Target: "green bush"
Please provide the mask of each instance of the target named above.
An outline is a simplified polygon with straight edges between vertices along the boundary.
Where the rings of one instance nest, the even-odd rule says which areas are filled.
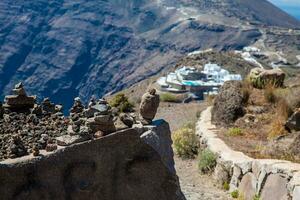
[[[113,99],[109,102],[110,106],[118,108],[120,112],[132,112],[134,107],[134,105],[130,102],[129,102],[128,98],[125,94],[121,93],[117,94],[117,95],[113,97]]]
[[[241,128],[233,127],[234,128],[230,128],[227,132],[227,135],[230,136],[239,136],[243,135],[243,132]]]
[[[163,102],[168,102],[177,103],[181,102],[179,98],[172,94],[168,93],[162,93],[164,94],[160,94],[160,100]]]
[[[199,139],[195,133],[195,130],[194,125],[189,124],[178,130],[172,135],[173,145],[175,152],[179,157],[186,158],[196,158],[194,157],[198,154],[198,150],[200,145]]]
[[[253,198],[253,200],[260,200],[260,196],[256,194]]]
[[[212,152],[208,149],[204,149],[198,156],[198,167],[201,173],[207,173],[212,172],[212,171],[215,167],[217,163],[217,156]]]
[[[231,193],[231,197],[237,199],[239,196],[239,192],[240,191],[236,190],[232,192]]]
[[[228,182],[225,182],[223,185],[223,189],[226,191],[228,191],[230,188],[230,186]]]

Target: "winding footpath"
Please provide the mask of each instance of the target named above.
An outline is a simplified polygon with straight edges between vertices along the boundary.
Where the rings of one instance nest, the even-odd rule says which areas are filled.
[[[175,162],[176,166],[177,174],[179,177],[181,188],[187,200],[231,200],[230,195],[225,191],[219,188],[218,188],[213,179],[210,175],[203,175],[199,174],[197,166],[197,161],[195,160],[182,160],[182,159],[175,156]]]

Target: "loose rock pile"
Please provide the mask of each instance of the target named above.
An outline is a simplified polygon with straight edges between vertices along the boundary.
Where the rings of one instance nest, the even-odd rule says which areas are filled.
[[[3,106],[0,106],[0,160],[19,157],[26,155],[33,152],[38,155],[40,149],[49,149],[49,146],[54,146],[50,149],[58,148],[53,142],[56,137],[67,133],[67,121],[57,109],[50,109],[46,105],[50,105],[56,107],[48,99],[44,100],[41,105],[35,103],[35,97],[31,96],[27,96],[22,84],[23,83],[18,83],[13,90],[14,95],[5,96],[5,102]]]
[[[65,117],[62,112],[62,106],[53,104],[49,98],[45,98],[40,104],[36,104],[36,97],[32,96],[27,96],[22,83],[18,83],[13,90],[14,95],[6,96],[4,106],[0,101],[0,161],[9,158],[15,158],[27,155],[31,153],[35,156],[39,156],[40,150],[53,151],[57,149],[57,145],[62,146],[67,146],[76,143],[96,138],[103,137],[116,131],[132,127],[135,124],[150,124],[155,116],[159,103],[159,97],[154,89],[145,94],[141,102],[140,111],[141,122],[138,121],[133,113],[124,113],[116,114],[105,99],[96,100],[92,99],[86,108],[78,97],[74,99],[74,104],[70,110],[70,117]]]

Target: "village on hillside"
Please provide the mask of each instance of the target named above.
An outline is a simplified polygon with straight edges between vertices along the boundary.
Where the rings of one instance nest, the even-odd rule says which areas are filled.
[[[228,71],[224,69],[217,64],[209,63],[203,67],[203,70],[199,70],[198,68],[191,66],[184,66],[180,67],[173,72],[171,72],[165,76],[158,79],[157,82],[160,91],[172,93],[177,94],[186,93],[195,100],[203,100],[206,96],[211,95],[216,95],[219,89],[226,81],[235,80],[242,80],[242,76],[239,74],[232,74]]]

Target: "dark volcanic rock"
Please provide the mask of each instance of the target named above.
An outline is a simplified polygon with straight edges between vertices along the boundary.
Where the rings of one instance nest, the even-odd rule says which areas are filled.
[[[243,106],[244,99],[242,89],[242,83],[239,81],[228,81],[224,83],[224,84],[221,88],[219,93],[215,98],[212,110],[212,120],[215,124],[219,125],[223,125],[227,126],[235,122],[238,118],[243,116],[245,114],[244,105]]]
[[[96,0],[62,0],[49,1],[45,0],[28,1],[16,0],[2,0],[0,4],[0,64],[0,93],[6,95],[16,82],[23,81],[31,93],[37,94],[41,98],[49,96],[54,102],[63,103],[68,110],[72,105],[72,99],[79,95],[85,103],[94,94],[99,97],[108,92],[119,90],[159,72],[165,67],[169,66],[182,56],[194,50],[212,48],[217,50],[228,49],[239,49],[256,41],[261,35],[258,29],[244,26],[247,22],[268,25],[275,25],[289,27],[299,26],[299,22],[287,15],[264,0],[255,0],[255,2],[247,0],[236,1],[228,0],[208,0],[204,1],[170,0],[153,1],[139,0],[110,1]],[[215,24],[211,19],[217,19]]]

